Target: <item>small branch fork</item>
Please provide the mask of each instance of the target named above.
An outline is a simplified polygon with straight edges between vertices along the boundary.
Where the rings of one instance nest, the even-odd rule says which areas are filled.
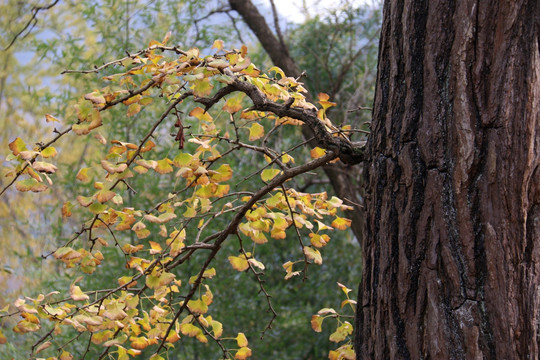
[[[40,11],[44,10],[48,10],[57,4],[60,0],[54,0],[51,4],[43,6],[34,6],[31,11],[31,18],[27,21],[25,25],[21,30],[16,33],[10,42],[2,51],[6,51],[10,49],[19,37],[30,27],[30,32],[37,23],[37,16]]]

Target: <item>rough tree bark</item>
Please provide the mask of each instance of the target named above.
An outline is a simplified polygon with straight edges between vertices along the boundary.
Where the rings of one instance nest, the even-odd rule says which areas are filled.
[[[364,247],[364,276],[359,291],[356,341],[357,359],[537,359],[539,354],[540,260],[540,2],[533,0],[448,1],[444,0],[404,1],[385,1],[372,129],[367,151],[367,213]]]

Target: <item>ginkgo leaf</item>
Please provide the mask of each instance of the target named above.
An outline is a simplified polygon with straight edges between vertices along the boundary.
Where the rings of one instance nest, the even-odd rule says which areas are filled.
[[[40,153],[36,151],[32,151],[26,150],[25,151],[21,151],[19,154],[20,157],[25,160],[31,160]]]
[[[91,179],[88,174],[89,168],[81,168],[77,174],[76,177],[76,179],[84,183],[87,183],[91,181]]]
[[[194,82],[194,83],[191,87],[195,96],[200,97],[204,97],[210,94],[213,88],[213,86],[209,80],[210,79],[204,78],[206,79],[199,80]]]
[[[234,269],[238,271],[244,271],[248,269],[249,268],[249,264],[248,262],[243,255],[238,256],[240,257],[233,256],[229,256],[228,259]]]
[[[130,337],[131,344],[129,345],[133,348],[138,350],[142,350],[149,346],[150,344],[147,338],[143,337]]]
[[[104,204],[93,202],[89,207],[88,205],[88,210],[93,213],[97,215],[98,214],[100,214],[106,211],[108,207],[106,204]]]
[[[208,310],[208,305],[201,299],[197,299],[199,300],[192,300],[188,301],[188,308],[193,312],[199,314],[205,314]]]
[[[61,210],[62,216],[64,218],[69,217],[72,215],[72,211],[73,205],[71,202],[68,201],[64,203]]]
[[[142,108],[140,104],[136,103],[133,103],[128,106],[127,112],[127,116],[130,117],[135,115],[140,112]]]
[[[318,312],[319,315],[333,314],[337,314],[337,312],[332,308],[322,308],[324,309],[320,309]]]
[[[215,48],[218,51],[222,50],[224,46],[224,44],[223,40],[217,39],[219,40],[215,40],[211,48]]]
[[[157,161],[153,160],[149,160],[139,159],[135,161],[135,163],[147,169],[155,169],[158,164]]]
[[[53,147],[47,147],[41,151],[41,156],[44,158],[48,158],[53,157],[57,155],[57,150]]]
[[[242,347],[236,352],[235,357],[235,359],[242,360],[244,360],[248,358],[249,357],[251,357],[252,353],[251,349],[248,347]]]
[[[88,295],[83,293],[79,286],[73,285],[72,285],[70,289],[70,295],[73,300],[78,301],[84,301],[89,299],[89,297]]]
[[[322,325],[324,318],[319,315],[312,315],[311,323],[312,329],[316,332],[321,332],[322,330]]]
[[[19,155],[19,153],[26,150],[26,145],[23,140],[18,137],[8,145],[14,156]]]
[[[282,172],[280,171],[282,170],[270,168],[272,169],[264,169],[261,173],[261,178],[264,182],[268,182],[270,181],[279,174]]]
[[[59,122],[59,120],[53,116],[49,114],[46,114],[45,116],[46,122]]]
[[[351,226],[351,220],[349,219],[338,217],[336,217],[334,221],[330,224],[335,228],[340,230],[344,230]]]
[[[336,283],[347,296],[349,292],[353,290],[349,288],[348,288],[344,285],[339,282]]]
[[[325,93],[319,93],[318,96],[319,102],[323,108],[325,110],[330,107],[338,105],[336,103],[329,101],[329,95]]]
[[[59,360],[71,360],[73,359],[73,355],[70,353],[64,350],[60,355],[59,358]]]
[[[241,348],[243,347],[247,347],[248,345],[248,341],[244,333],[243,332],[239,332],[236,338],[235,338],[239,347]]]
[[[308,259],[310,259],[314,261],[314,263],[319,264],[319,265],[322,264],[322,257],[319,251],[318,250],[308,246],[304,246],[304,253]]]
[[[151,245],[150,254],[155,255],[153,254],[158,254],[162,252],[162,248],[160,244],[153,241],[149,241],[150,247]]]
[[[155,216],[150,214],[145,215],[144,218],[145,219],[153,223],[162,224],[166,223],[176,218],[177,217],[175,213],[169,212],[167,212],[162,214],[158,217]]]
[[[122,246],[122,250],[127,254],[132,254],[137,252],[143,249],[144,247],[144,245],[140,244],[135,246],[128,243]]]
[[[353,327],[352,326],[349,322],[346,321],[340,325],[336,330],[335,332],[330,335],[329,340],[333,342],[340,342],[346,339],[348,337],[347,336],[351,335],[353,331]]]
[[[315,221],[318,225],[319,231],[326,230],[333,230],[333,228],[325,224],[318,220],[315,220]]]
[[[194,325],[189,323],[185,323],[180,325],[180,329],[182,333],[183,334],[187,336],[194,337],[202,333],[202,330]]]
[[[342,300],[341,307],[342,308],[346,305],[350,304],[352,305],[356,305],[357,303],[357,301],[351,299],[347,299],[343,301]]]
[[[214,332],[214,337],[219,338],[223,333],[223,326],[221,322],[215,320],[211,320],[210,323],[212,327],[212,331]]]
[[[29,191],[36,192],[40,192],[44,191],[48,189],[47,185],[44,184],[37,181],[33,178],[23,180],[19,181],[16,182],[15,186],[18,191],[25,192]]]
[[[249,129],[249,140],[252,141],[262,138],[264,135],[264,127],[258,123],[253,123],[251,127]]]
[[[94,198],[100,202],[100,203],[104,203],[110,200],[115,196],[116,196],[116,193],[110,190],[104,189],[103,189],[94,194]]]
[[[316,147],[310,150],[310,154],[313,159],[319,158],[325,155],[326,151],[323,149],[319,147]]]
[[[254,258],[251,258],[247,260],[252,266],[255,266],[263,270],[265,269],[265,267],[263,263],[259,261]]]
[[[110,162],[106,160],[101,160],[101,164],[104,169],[110,174],[120,173],[124,172],[127,168],[127,164],[123,163],[119,164],[113,164]]]
[[[311,244],[316,247],[318,248],[322,248],[323,247],[330,241],[330,237],[326,234],[322,234],[322,235],[314,233],[310,233],[309,235]]]
[[[166,158],[165,159],[159,160],[158,159],[157,164],[155,168],[154,169],[157,173],[162,174],[164,174],[172,172],[174,170],[172,166],[170,165],[172,162],[170,159]]]
[[[222,108],[225,111],[231,114],[233,114],[241,110],[242,110],[243,106],[242,105],[242,101],[245,96],[245,94],[241,92],[238,93],[233,96],[229,97]],[[251,129],[250,132],[250,140],[252,140],[251,137]],[[263,130],[264,133],[264,127],[262,130]]]
[[[79,195],[77,198],[76,198],[80,205],[86,207],[90,206],[93,202],[93,201],[92,197],[87,197]]]
[[[48,348],[52,345],[52,342],[48,341],[46,341],[37,347],[33,352],[37,354],[44,350]]]
[[[89,93],[84,96],[84,99],[88,100],[94,104],[98,105],[105,104],[106,102],[104,97],[100,92],[96,90],[95,92]]]

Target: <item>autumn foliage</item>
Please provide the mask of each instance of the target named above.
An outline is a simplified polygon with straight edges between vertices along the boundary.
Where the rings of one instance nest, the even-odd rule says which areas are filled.
[[[85,289],[83,276],[75,278],[65,296],[58,291],[20,300],[2,310],[2,317],[20,318],[13,331],[21,334],[39,332],[40,336],[32,348],[32,356],[42,353],[53,359],[73,359],[67,345],[56,341],[57,335],[74,330],[79,334],[90,334],[87,347],[101,347],[100,359],[112,354],[119,359],[127,359],[144,353],[154,360],[162,359],[182,336],[202,342],[215,341],[225,358],[246,359],[253,355],[243,332],[227,335],[227,326],[211,315],[213,301],[212,284],[221,272],[211,264],[225,241],[237,241],[241,252],[227,255],[230,265],[239,272],[247,271],[256,278],[271,310],[267,330],[276,316],[263,281],[265,266],[257,257],[257,248],[269,241],[292,239],[297,243],[297,255],[283,264],[285,279],[306,275],[309,264],[322,264],[324,248],[330,242],[334,230],[344,230],[352,224],[343,212],[351,208],[340,199],[323,193],[302,192],[289,186],[291,180],[333,161],[356,162],[348,136],[352,129],[335,127],[327,116],[327,109],[334,105],[326,94],[319,94],[318,106],[307,102],[302,80],[288,77],[276,66],[265,73],[252,64],[246,47],[226,51],[221,40],[214,41],[214,55],[203,56],[197,48],[186,50],[167,45],[167,36],[163,41],[150,43],[148,48],[94,69],[79,72],[102,74],[103,87],[83,95],[64,119],[62,114],[45,114],[45,120],[58,126],[49,140],[36,143],[18,137],[9,144],[8,171],[9,182],[1,194],[13,185],[20,192],[43,192],[55,186],[55,179],[64,175],[54,160],[57,153],[70,148],[63,143],[70,136],[92,136],[105,149],[104,156],[86,163],[72,180],[87,185],[84,192],[60,205],[63,218],[79,217],[81,226],[65,244],[49,254],[69,268],[77,268],[89,277],[107,260],[102,249],[115,246],[125,256],[124,268],[117,268],[117,283],[93,290]],[[148,132],[138,140],[108,139],[98,129],[115,119],[107,116],[107,110],[120,107],[127,118],[142,116],[147,106],[161,106],[161,116],[146,119]],[[311,324],[315,331],[320,331],[324,318],[336,318],[336,329],[329,341],[343,344],[328,356],[332,359],[354,359],[350,337],[353,331],[347,315],[327,307],[312,317]],[[296,155],[306,142],[282,150],[272,140],[283,127],[311,126],[316,144],[308,161]],[[157,183],[174,183],[174,191],[165,193],[148,208],[136,208],[127,203],[128,193],[144,197],[144,189],[134,189],[130,184],[135,177],[144,177],[145,181]],[[228,160],[235,153],[264,158],[267,163],[244,179],[235,178],[236,171]],[[196,275],[186,277],[181,266],[197,255],[203,259]],[[156,134],[172,130],[175,145],[166,151],[155,140]],[[346,296],[340,308],[356,308],[348,287],[338,284]],[[246,179],[259,178],[253,190],[235,190]],[[208,225],[216,222],[223,225],[219,231]],[[128,234],[134,234],[135,241],[130,241]],[[6,338],[0,332],[0,343]]]

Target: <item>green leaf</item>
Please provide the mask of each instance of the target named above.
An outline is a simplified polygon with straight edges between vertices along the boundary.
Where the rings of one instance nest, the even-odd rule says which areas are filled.
[[[270,181],[279,174],[281,173],[281,170],[277,169],[264,169],[261,174],[261,178],[264,182],[268,182]]]

